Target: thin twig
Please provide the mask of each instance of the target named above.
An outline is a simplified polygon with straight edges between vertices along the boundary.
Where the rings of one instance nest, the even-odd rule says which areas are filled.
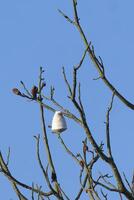
[[[48,161],[51,171],[51,173],[54,177],[54,181],[53,179],[54,183],[55,189],[57,193],[56,195],[58,195],[58,199],[63,199],[59,193],[58,186],[59,185],[57,179],[56,171],[54,166],[51,154],[49,145],[48,140],[46,129],[45,120],[43,105],[42,104],[38,104],[40,105],[40,109],[41,117],[42,128],[44,143],[46,149]],[[43,70],[41,66],[40,70],[39,81],[38,91],[39,89],[39,96],[38,98],[41,103],[42,101],[42,93],[41,95],[42,89],[42,79],[43,81],[42,75],[44,71]]]
[[[78,91],[78,98],[81,109],[83,113],[84,118],[86,118],[86,117],[83,104],[82,105],[81,94],[81,84],[79,82]]]
[[[79,165],[79,160],[77,158],[66,145],[60,135],[59,133],[58,137],[61,143],[65,149],[68,154],[71,155],[71,156]]]
[[[6,164],[8,167],[9,164],[10,156],[11,150],[10,152],[10,147],[9,147],[7,156],[7,160]]]
[[[23,81],[20,81],[20,82],[27,94],[29,96],[32,98],[32,95],[26,87]]]
[[[101,193],[105,200],[108,200],[108,197],[107,196],[109,195],[105,194],[104,193],[102,189],[101,188]]]
[[[34,200],[34,192],[32,188],[32,195],[32,197],[31,195],[32,200]],[[34,187],[34,183],[32,183],[32,187],[33,189]]]
[[[72,91],[69,83],[66,76],[65,69],[63,66],[62,70],[63,76],[68,89],[70,94],[71,97],[72,95]]]
[[[107,180],[108,179],[112,178],[114,176],[111,176],[107,174],[103,175],[100,173],[100,175],[97,180],[98,181],[101,179],[108,185],[112,188],[118,189],[116,187],[116,186]],[[107,179],[106,180],[106,178],[107,178]]]
[[[80,66],[81,67],[86,56],[86,54],[88,50],[89,46],[85,49],[85,50],[79,63],[75,68],[75,70],[79,70]],[[90,45],[90,44],[89,43],[89,45]]]
[[[44,168],[40,157],[39,144],[40,136],[38,135],[39,136],[35,136],[36,142],[36,146],[37,152],[36,150],[37,154],[37,157],[39,165],[43,173],[45,180],[46,181],[48,186],[55,196],[56,194],[56,193],[53,188],[51,184],[50,183],[49,179],[46,172]]]
[[[82,193],[83,192],[87,182],[88,176],[88,174],[86,174],[86,175],[83,182],[82,186],[79,191],[75,199],[75,200],[79,200]]]
[[[129,188],[133,195],[134,195],[134,191],[133,191],[131,186],[128,180],[127,179],[127,178],[124,172],[123,171],[123,175],[126,182]]]
[[[106,134],[107,148],[109,157],[113,158],[112,157],[111,144],[110,140],[110,136],[109,123],[110,123],[109,120],[111,109],[112,111],[113,102],[115,94],[116,93],[113,93],[112,98],[110,103],[110,107],[109,105],[106,116]]]
[[[59,13],[69,22],[72,24],[74,24],[74,21],[70,19],[67,15],[63,14],[65,13],[59,9],[58,8]]]
[[[68,200],[70,200],[70,199],[67,195],[62,189],[59,184],[59,188],[62,193],[63,193],[64,197]]]

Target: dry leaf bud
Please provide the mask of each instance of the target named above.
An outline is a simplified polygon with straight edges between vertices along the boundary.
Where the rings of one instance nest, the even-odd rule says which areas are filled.
[[[15,95],[21,95],[21,93],[17,88],[13,88],[12,90]]]
[[[37,98],[37,96],[38,88],[35,86],[34,85],[31,91],[32,96],[33,94],[33,98]]]
[[[83,169],[84,167],[84,161],[82,160],[80,160],[79,163],[80,164]]]
[[[88,147],[85,143],[83,146],[83,151],[85,154],[87,150],[88,152]]]

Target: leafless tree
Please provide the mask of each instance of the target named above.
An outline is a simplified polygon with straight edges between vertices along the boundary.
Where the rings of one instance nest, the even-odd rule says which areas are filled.
[[[13,93],[23,98],[28,99],[37,103],[40,108],[42,127],[43,138],[45,149],[47,156],[48,165],[45,168],[43,164],[40,153],[40,135],[35,136],[37,157],[38,162],[42,172],[44,178],[48,187],[48,191],[43,191],[41,187],[33,185],[30,186],[17,180],[12,174],[8,166],[10,155],[10,149],[7,156],[7,160],[4,159],[2,153],[0,153],[0,169],[2,174],[7,177],[9,181],[10,181],[17,196],[21,200],[27,200],[27,197],[22,194],[20,187],[27,190],[31,191],[31,199],[34,200],[35,199],[34,194],[37,194],[37,199],[50,199],[54,197],[56,199],[61,200],[65,199],[69,200],[71,199],[61,187],[58,179],[58,175],[56,171],[51,153],[51,148],[49,144],[46,128],[45,114],[44,111],[46,109],[54,113],[57,110],[61,110],[64,116],[72,120],[77,124],[82,127],[84,131],[86,139],[81,143],[83,150],[82,154],[79,153],[76,155],[71,151],[65,143],[59,132],[58,138],[67,154],[69,154],[74,161],[80,166],[79,182],[80,186],[80,190],[76,191],[75,200],[77,200],[81,198],[82,193],[87,193],[87,199],[96,200],[109,199],[108,192],[112,192],[117,194],[117,199],[123,199],[123,197],[130,200],[134,200],[134,179],[131,185],[124,174],[121,174],[115,162],[114,157],[112,152],[110,136],[110,114],[112,110],[114,100],[114,96],[115,97],[119,98],[122,103],[130,109],[134,110],[134,105],[125,98],[110,82],[106,76],[105,72],[105,68],[103,61],[101,57],[97,57],[93,46],[91,42],[87,40],[83,29],[80,23],[79,15],[77,10],[78,4],[77,0],[72,0],[72,4],[74,13],[74,18],[72,19],[68,16],[63,11],[59,10],[60,14],[70,23],[77,29],[81,36],[83,42],[85,46],[85,50],[78,64],[73,67],[72,80],[72,84],[69,83],[66,72],[64,66],[62,69],[63,79],[66,85],[68,92],[68,97],[79,114],[79,116],[77,116],[68,109],[61,105],[55,98],[55,88],[51,86],[50,96],[45,96],[43,91],[44,87],[47,87],[43,77],[44,69],[40,67],[38,86],[34,86],[30,92],[22,81],[20,82],[24,89],[24,92],[23,92],[16,88],[13,89]],[[102,143],[98,144],[95,139],[90,129],[90,126],[87,121],[87,117],[82,100],[81,95],[81,84],[78,79],[78,74],[81,68],[82,68],[83,62],[86,56],[92,61],[99,74],[98,79],[101,79],[107,87],[111,90],[112,94],[110,105],[108,106],[106,114],[106,144]],[[111,175],[107,173],[101,173],[97,178],[93,176],[93,169],[95,165],[100,159],[111,168]],[[114,178],[114,185],[112,182],[110,177]],[[104,144],[107,148],[107,151],[104,150]],[[51,173],[51,178],[48,172],[49,169]],[[57,109],[53,108],[56,107]]]

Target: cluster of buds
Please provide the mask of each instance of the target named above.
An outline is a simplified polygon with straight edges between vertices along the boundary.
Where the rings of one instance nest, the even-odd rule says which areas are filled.
[[[37,94],[39,94],[42,89],[46,86],[46,83],[44,82],[43,81],[41,87],[40,92],[38,88],[38,87],[34,85],[31,90],[31,93],[33,97],[33,99],[37,99]]]
[[[31,99],[36,100],[38,97],[37,96],[46,85],[45,81],[44,83],[43,81],[40,89],[40,91],[37,86],[34,85],[31,90],[31,92],[28,91],[25,87],[24,83],[21,81],[21,83],[23,86],[27,91],[28,95],[25,94],[20,92],[17,88],[13,88],[12,91],[15,95],[17,95]]]

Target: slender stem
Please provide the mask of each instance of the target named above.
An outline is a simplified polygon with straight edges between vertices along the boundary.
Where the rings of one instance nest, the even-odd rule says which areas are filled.
[[[79,160],[77,158],[69,149],[64,142],[60,135],[58,135],[58,139],[59,138],[61,143],[65,149],[68,154],[71,155],[74,160],[79,164]]]
[[[43,107],[44,106],[40,105],[41,118],[42,124],[43,135],[44,143],[45,145],[48,158],[48,161],[50,165],[51,171],[51,172],[55,173],[55,170],[51,155],[50,148],[49,147],[47,135],[46,130],[45,124],[44,113]]]
[[[13,187],[15,192],[16,192],[17,196],[18,196],[19,200],[28,200],[19,190],[16,184],[17,183],[15,183],[11,181]]]
[[[34,138],[36,138],[37,145],[36,143],[37,152],[37,156],[39,164],[40,167],[42,171],[48,186],[55,196],[56,196],[56,193],[52,187],[52,185],[50,183],[47,173],[44,168],[40,157],[39,144],[40,136]]]
[[[44,111],[42,103],[42,97],[41,93],[43,88],[42,87],[42,79],[43,81],[42,75],[44,71],[42,70],[42,66],[40,69],[39,84],[39,98],[38,96],[39,100],[39,103],[41,116],[42,130],[43,134],[43,138],[46,150],[49,166],[50,166],[51,174],[54,178],[53,180],[55,189],[56,193],[57,191],[58,199],[63,199],[60,194],[59,191],[59,185],[57,179],[56,171],[54,166],[51,154],[49,145],[48,140],[47,134],[46,130],[45,119]]]
[[[110,158],[111,157],[112,158],[111,144],[110,140],[110,136],[109,123],[110,125],[109,121],[110,113],[112,109],[114,97],[114,93],[113,93],[110,105],[108,108],[106,116],[106,133],[107,147],[108,153]]]
[[[82,187],[80,189],[79,193],[78,193],[76,198],[75,199],[75,200],[79,200],[82,193],[84,189],[84,188],[86,185],[88,177],[88,174],[86,174],[86,175],[83,182]]]

